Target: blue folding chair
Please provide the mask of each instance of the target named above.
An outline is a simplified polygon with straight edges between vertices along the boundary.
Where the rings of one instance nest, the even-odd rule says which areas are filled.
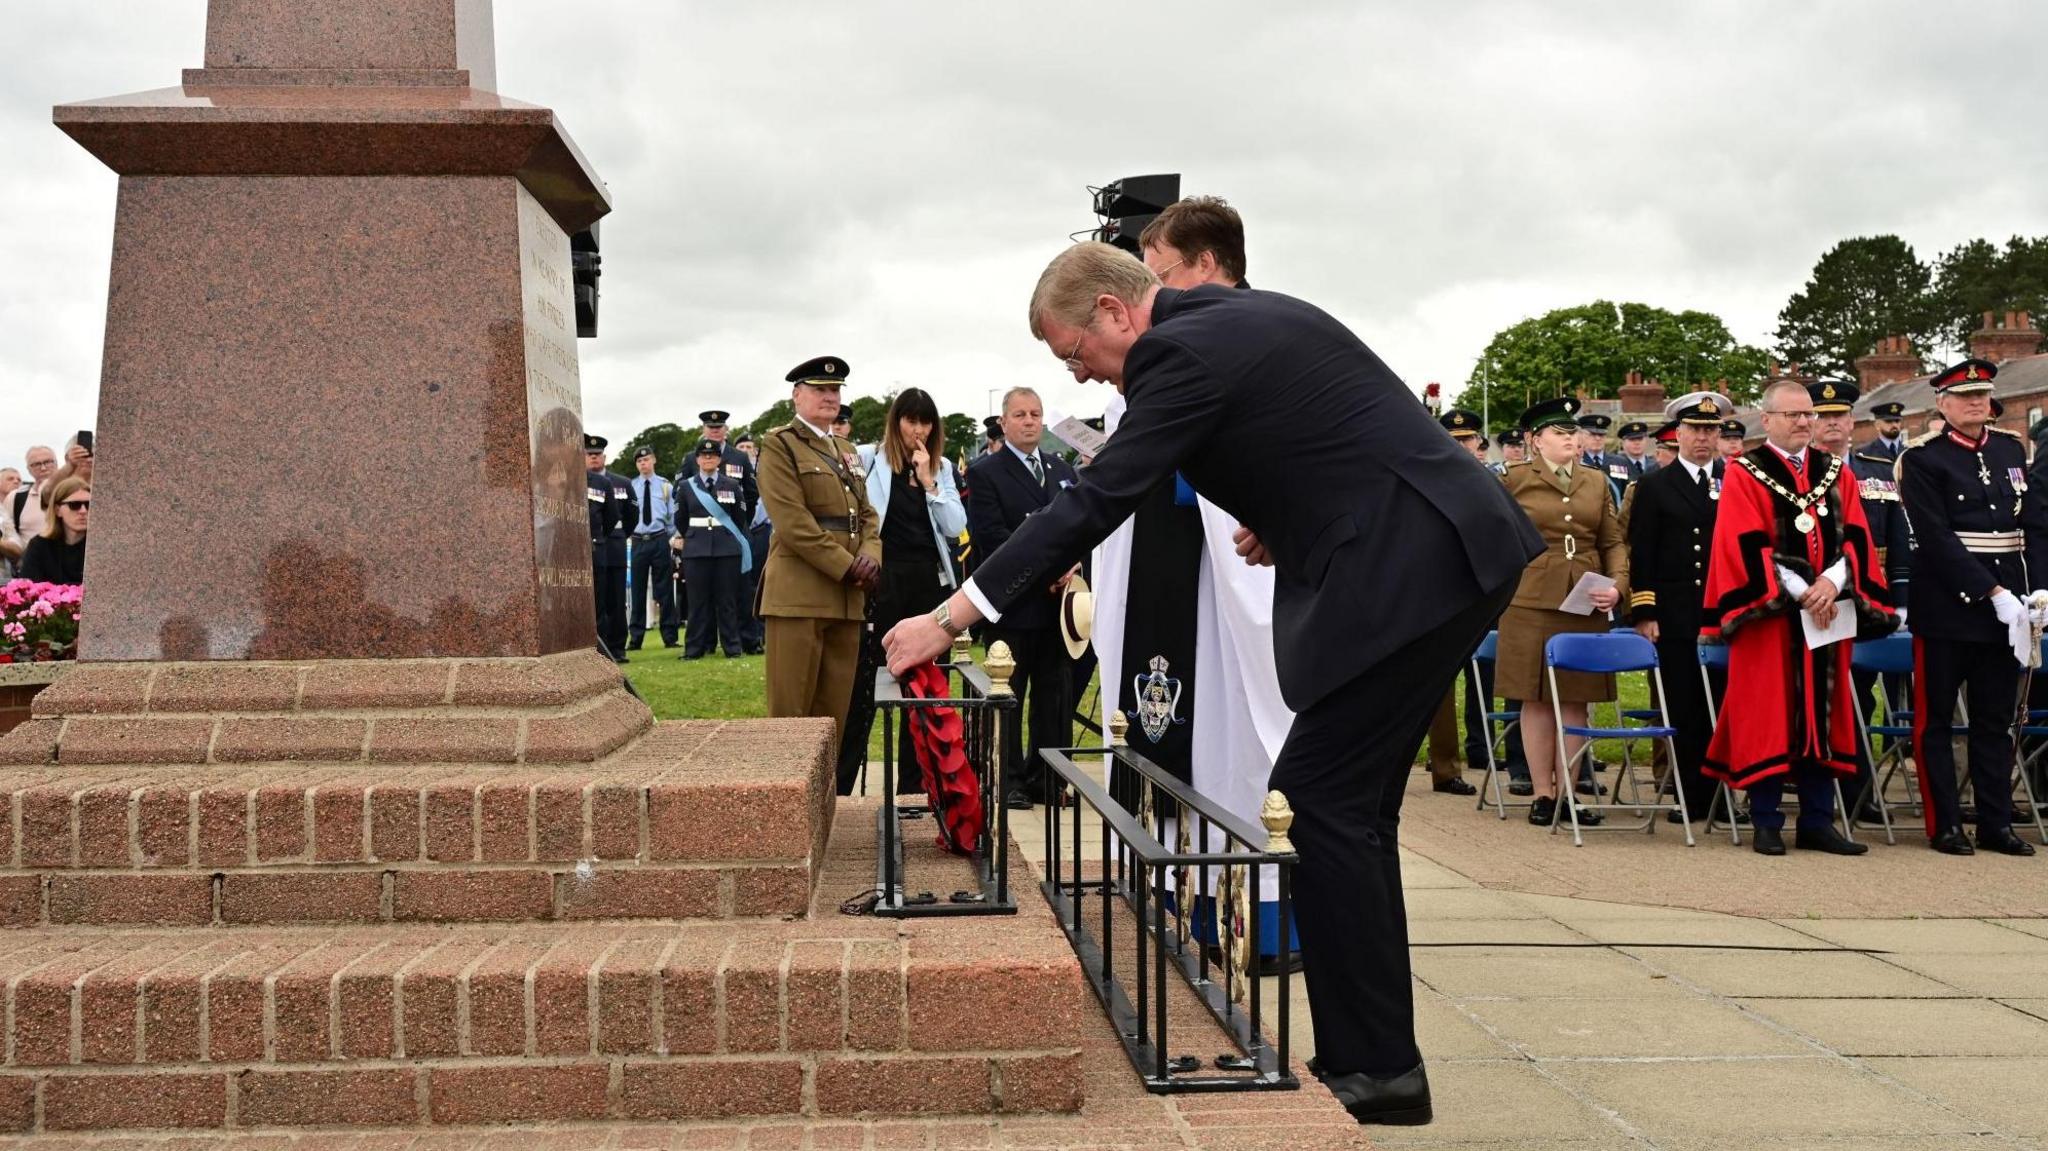
[[[1728,647],[1723,643],[1700,639],[1697,644],[1698,665],[1707,704],[1710,729],[1718,727],[1719,702],[1714,691],[1711,672],[1726,674],[1729,663]],[[1714,834],[1721,830],[1718,813],[1725,812],[1727,816],[1726,829],[1734,846],[1741,846],[1740,827],[1736,817],[1736,803],[1732,792],[1725,781],[1720,781],[1711,800],[1707,823],[1708,834]]]
[[[1622,757],[1620,768],[1608,794],[1619,801],[1624,784],[1628,787],[1631,800],[1639,797],[1641,784],[1636,774],[1632,754],[1632,740],[1623,740],[1621,745]],[[1620,713],[1623,720],[1646,725],[1662,723],[1662,713],[1657,706],[1648,708],[1623,709]],[[1639,635],[1632,627],[1614,627],[1608,633],[1615,635]],[[1661,696],[1653,690],[1652,704],[1661,705]],[[1654,769],[1655,758],[1654,751],[1650,762]],[[1666,770],[1675,770],[1674,766]]]
[[[1679,811],[1688,847],[1695,843],[1682,789],[1677,786],[1676,771],[1666,773],[1650,803],[1616,801],[1604,804],[1582,804],[1568,788],[1582,760],[1590,756],[1595,739],[1662,740],[1668,761],[1676,764],[1675,729],[1669,726],[1660,703],[1654,724],[1628,724],[1618,702],[1608,704],[1616,716],[1612,727],[1596,724],[1600,704],[1589,704],[1587,725],[1565,725],[1562,708],[1553,704],[1558,749],[1566,748],[1568,736],[1583,739],[1579,749],[1565,757],[1559,778],[1562,810],[1551,826],[1554,835],[1560,822],[1569,817],[1575,846],[1583,846],[1580,810],[1625,809],[1645,814],[1641,825],[1627,829],[1655,834],[1658,811]],[[1566,634],[1552,637],[1545,645],[1546,676],[1551,701],[1559,699],[1557,676],[1560,671],[1610,675],[1643,672],[1655,689],[1654,699],[1665,700],[1656,650],[1646,639],[1631,632]],[[1670,804],[1656,802],[1668,786],[1674,799]]]
[[[1506,820],[1508,808],[1528,808],[1531,801],[1506,799],[1502,782],[1504,774],[1499,765],[1499,757],[1505,753],[1505,742],[1520,722],[1520,712],[1493,709],[1497,701],[1489,697],[1481,702],[1488,709],[1483,716],[1487,735],[1486,752],[1486,773],[1475,810],[1483,810],[1488,804],[1489,793],[1500,820]],[[1475,651],[1470,662],[1470,674],[1474,685],[1482,683],[1480,664],[1497,662],[1498,630],[1489,632]]]
[[[1916,776],[1907,774],[1906,801],[1894,801],[1889,798],[1892,781],[1904,771],[1909,760],[1914,731],[1912,713],[1903,700],[1894,699],[1887,683],[1895,681],[1910,684],[1915,668],[1912,635],[1902,630],[1881,638],[1857,643],[1852,647],[1851,670],[1876,676],[1885,714],[1884,723],[1868,723],[1859,702],[1857,717],[1865,749],[1873,768],[1871,784],[1858,794],[1856,811],[1869,801],[1878,812],[1880,826],[1889,845],[1897,842],[1891,815],[1893,811],[1909,811],[1918,819],[1922,812],[1919,782]],[[1882,756],[1878,754],[1874,740],[1879,735],[1891,741]],[[1951,736],[1966,734],[1966,725],[1952,726]],[[1910,695],[1911,687],[1903,689]]]

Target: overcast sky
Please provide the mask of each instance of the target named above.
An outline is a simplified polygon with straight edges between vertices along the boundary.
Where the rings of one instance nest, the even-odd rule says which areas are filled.
[[[1251,281],[1315,301],[1345,321],[1414,387],[1439,378],[1455,392],[1493,332],[1524,317],[1599,297],[1718,312],[1741,339],[1768,345],[1776,313],[1827,245],[1856,233],[1899,232],[1927,258],[1968,237],[2048,234],[2048,169],[2039,130],[2048,74],[2016,46],[2040,38],[2031,0],[1654,3],[1101,3],[500,0],[496,7],[499,90],[555,109],[612,192],[617,209],[604,223],[601,338],[581,343],[588,426],[615,438],[716,405],[744,420],[787,393],[782,374],[805,358],[830,353],[853,366],[852,395],[922,385],[947,409],[983,414],[1000,388],[1029,383],[1069,413],[1099,413],[1106,390],[1075,385],[1025,329],[1024,308],[1036,274],[1072,233],[1093,225],[1086,188],[1125,175],[1178,170],[1186,193],[1223,194],[1246,215]],[[171,85],[203,56],[204,0],[71,0],[10,6],[10,55],[0,83],[0,373],[6,399],[0,463],[94,422],[116,178],[49,124],[52,104]]]

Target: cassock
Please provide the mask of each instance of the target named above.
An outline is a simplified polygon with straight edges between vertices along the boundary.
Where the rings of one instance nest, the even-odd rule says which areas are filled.
[[[1729,646],[1728,690],[1703,767],[1705,773],[1742,789],[1789,771],[1796,762],[1811,762],[1846,776],[1855,774],[1857,732],[1849,666],[1851,644],[1842,641],[1814,651],[1805,643],[1798,597],[1781,583],[1781,568],[1809,585],[1841,560],[1846,567],[1840,610],[1855,612],[1860,635],[1888,634],[1896,621],[1854,482],[1840,458],[1806,449],[1804,470],[1796,470],[1768,443],[1745,453],[1727,467],[1713,540],[1702,635],[1722,638]]]

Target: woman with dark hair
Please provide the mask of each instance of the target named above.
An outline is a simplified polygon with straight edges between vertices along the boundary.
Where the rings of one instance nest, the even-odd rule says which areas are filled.
[[[56,484],[52,490],[49,515],[43,531],[29,541],[22,557],[19,578],[54,584],[80,585],[83,581],[84,560],[91,491],[89,481],[74,475]]]
[[[949,559],[955,542],[966,526],[966,511],[959,495],[951,461],[945,459],[943,428],[935,402],[923,389],[909,388],[897,395],[890,408],[880,443],[860,448],[870,500],[881,519],[882,560],[880,589],[870,600],[870,620],[890,621],[933,610],[958,583]],[[898,743],[898,792],[922,791],[922,775],[906,734]],[[879,633],[871,630],[864,638],[873,647],[874,666],[885,666],[880,656]],[[869,736],[866,723],[848,733],[859,741],[851,746],[864,751]],[[856,694],[871,690],[872,678],[856,686]],[[849,790],[852,780],[842,773],[841,791]]]

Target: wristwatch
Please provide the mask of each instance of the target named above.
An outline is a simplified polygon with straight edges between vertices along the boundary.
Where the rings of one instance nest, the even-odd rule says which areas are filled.
[[[954,624],[951,617],[949,600],[940,604],[931,614],[931,618],[936,622],[946,631],[948,635],[956,637],[962,633],[965,629]]]

